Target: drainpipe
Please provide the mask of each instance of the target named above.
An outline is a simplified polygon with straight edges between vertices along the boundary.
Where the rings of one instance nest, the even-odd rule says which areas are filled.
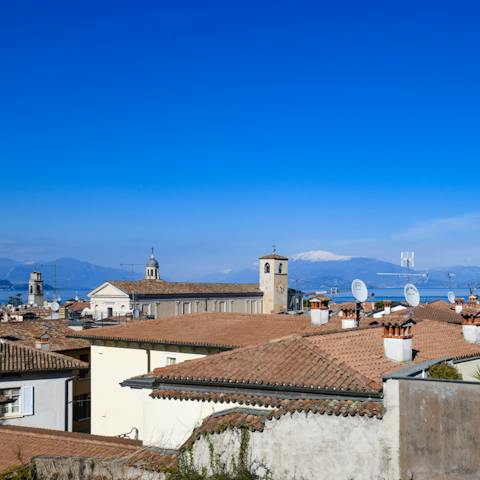
[[[147,374],[150,373],[151,369],[151,352],[150,350],[146,350],[147,360]]]
[[[73,430],[73,379],[76,377],[72,377],[65,379],[65,410],[64,431],[68,432]],[[70,418],[70,408],[72,408],[72,418]],[[69,396],[71,391],[71,397]],[[70,423],[72,424],[70,428]]]

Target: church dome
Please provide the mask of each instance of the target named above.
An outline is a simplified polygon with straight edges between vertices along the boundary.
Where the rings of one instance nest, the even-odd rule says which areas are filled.
[[[155,268],[159,268],[159,264],[152,253],[150,257],[149,261],[147,265],[149,267]]]

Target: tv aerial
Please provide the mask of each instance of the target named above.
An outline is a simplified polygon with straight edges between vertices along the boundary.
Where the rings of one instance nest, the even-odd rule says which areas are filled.
[[[365,284],[362,280],[358,279],[354,279],[352,282],[351,288],[352,294],[358,303],[362,303],[366,301],[368,297],[368,290]]]
[[[368,290],[365,283],[359,279],[353,279],[351,286],[351,291],[356,301],[355,306],[356,319],[357,327],[359,326],[360,316],[361,304],[367,300],[368,296]]]
[[[449,291],[447,295],[448,300],[450,304],[454,304],[455,303],[455,299],[456,297],[454,292],[453,291]]]
[[[401,257],[400,266],[408,270],[405,272],[377,272],[377,275],[384,276],[395,276],[401,278],[406,278],[408,283],[410,283],[410,278],[413,277],[428,278],[428,273],[426,272],[415,273],[414,269],[415,263],[415,252],[411,251],[401,251]]]
[[[404,295],[407,302],[411,307],[416,307],[419,305],[420,301],[420,295],[418,290],[416,286],[410,283],[407,283],[404,287]]]

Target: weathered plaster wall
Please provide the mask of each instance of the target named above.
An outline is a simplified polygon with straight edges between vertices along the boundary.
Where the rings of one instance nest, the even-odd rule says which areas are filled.
[[[478,437],[480,429],[480,415],[478,414],[480,402],[480,384],[467,384],[459,382],[400,380],[400,458],[401,478],[413,478],[417,480],[448,479],[477,479],[480,471],[480,443]]]
[[[388,476],[392,470],[391,442],[383,420],[358,416],[350,417],[298,413],[286,415],[277,420],[267,421],[263,432],[251,432],[249,442],[249,461],[261,472],[265,467],[271,471],[274,480],[332,480],[367,480],[393,478]],[[193,447],[195,462],[200,466],[210,466],[209,441],[213,446],[215,452],[221,455],[222,461],[227,462],[233,458],[237,460],[240,446],[240,432],[236,430],[228,430],[221,434],[213,434],[196,442]]]

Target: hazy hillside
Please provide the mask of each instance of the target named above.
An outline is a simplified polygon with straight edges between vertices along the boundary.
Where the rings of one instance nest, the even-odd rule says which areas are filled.
[[[34,263],[24,263],[18,262],[8,259],[0,259],[0,279],[9,281],[13,284],[23,284],[27,282],[31,271],[35,269],[41,271],[45,282],[53,286],[55,284],[54,265],[56,263],[56,283],[58,288],[72,289],[79,288],[93,288],[108,279],[126,279],[131,278],[131,274],[125,270],[105,267],[70,258],[61,258],[54,261]]]
[[[405,283],[405,279],[393,276],[381,276],[377,273],[389,272],[394,273],[404,273],[408,271],[396,264],[376,259],[363,257],[343,257],[320,251],[312,251],[292,256],[289,262],[289,282],[291,287],[297,287],[304,290],[318,290],[332,287],[345,288],[350,288],[351,282],[354,278],[361,278],[372,288],[402,287]],[[427,279],[415,277],[415,283],[431,288],[440,287],[448,287],[450,283],[452,287],[459,287],[480,286],[480,267],[474,267],[457,266],[453,267],[438,268],[431,270]],[[251,267],[226,273],[217,273],[201,277],[197,280],[228,282],[258,282],[258,269],[255,265]],[[450,270],[456,274],[450,282],[447,275]]]

